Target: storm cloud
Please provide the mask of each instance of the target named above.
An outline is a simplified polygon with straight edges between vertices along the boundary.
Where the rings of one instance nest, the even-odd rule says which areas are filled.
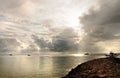
[[[92,52],[99,51],[103,51],[107,45],[105,47],[105,42],[113,42],[118,41],[117,44],[119,44],[120,34],[120,7],[119,3],[120,5],[120,0],[116,0],[110,1],[112,0],[99,0],[99,7],[96,9],[91,9],[85,14],[81,17],[80,16],[80,21],[83,25],[83,27],[82,27],[85,33],[84,39],[83,37],[81,44],[82,42],[82,47],[83,51],[94,51]],[[100,46],[99,43],[104,43],[104,46]]]
[[[0,52],[11,52],[18,51],[18,49],[20,45],[19,41],[18,43],[16,39],[10,38],[0,38]]]
[[[76,50],[77,50],[79,46],[77,46],[79,45],[74,42],[76,42],[75,38],[77,38],[77,34],[75,33],[73,29],[69,28],[64,29],[63,31],[53,38],[52,43],[52,47],[50,47],[51,50],[56,51],[68,51],[73,50],[71,51]]]
[[[56,36],[52,36],[51,41],[48,41],[43,38],[40,38],[34,35],[33,36],[34,42],[38,45],[41,50],[47,50],[45,49],[52,51],[58,51],[59,52],[68,51],[72,50],[70,51],[77,50],[79,46],[76,42],[76,39],[74,39],[78,37],[77,36],[73,29],[71,28],[67,28],[63,30],[57,35]]]

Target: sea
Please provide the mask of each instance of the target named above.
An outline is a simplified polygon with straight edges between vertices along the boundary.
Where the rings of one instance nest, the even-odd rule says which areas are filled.
[[[34,53],[26,54],[28,53],[24,54],[20,54],[12,53],[13,54],[8,53],[4,54],[0,54],[0,78],[60,78],[66,75],[71,69],[76,67],[77,65],[85,62],[90,60],[105,57],[103,56],[88,56],[83,54],[85,53],[76,52],[78,53],[74,52],[38,52],[40,53],[36,52],[32,52]]]

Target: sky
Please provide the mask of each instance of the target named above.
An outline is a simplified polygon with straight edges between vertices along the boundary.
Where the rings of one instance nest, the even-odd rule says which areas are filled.
[[[119,19],[120,15],[119,5],[120,1],[118,0],[110,1],[112,0],[59,0],[10,0],[0,0],[0,51],[2,52],[11,51],[22,52],[38,50],[44,50],[48,49],[52,51],[60,51],[77,50],[83,52],[96,52],[115,51],[119,51],[119,47],[120,39],[119,41],[120,31],[120,23]]]

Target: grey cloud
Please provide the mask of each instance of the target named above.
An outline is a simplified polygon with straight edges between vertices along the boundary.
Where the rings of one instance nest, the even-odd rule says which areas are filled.
[[[16,0],[0,0],[0,13],[12,13],[10,14],[17,12],[19,7],[21,6],[26,2],[28,1],[26,0],[18,0],[20,1]]]
[[[18,48],[20,44],[18,44],[20,43],[16,41],[18,40],[11,38],[0,38],[0,52],[12,52],[17,51]]]
[[[12,10],[21,6],[23,5],[21,4],[23,4],[28,0],[18,0],[20,1],[16,0],[9,0],[11,1],[7,0],[0,0],[0,9],[6,11],[4,10],[8,11],[6,10]]]
[[[120,7],[119,3],[120,5],[120,0],[113,0],[115,1],[107,0],[100,0],[99,3],[100,6],[99,9],[95,10],[91,9],[90,8],[89,13],[83,15],[85,16],[80,17],[81,22],[83,25],[83,30],[85,31],[86,35],[83,39],[82,42],[84,44],[82,44],[85,51],[90,51],[90,50],[95,51],[101,51],[103,49],[100,46],[99,48],[97,44],[97,43],[101,41],[103,42],[106,41],[110,40],[119,39],[120,37]],[[100,48],[102,49],[101,50],[99,50]],[[89,50],[87,50],[88,49],[89,47]]]
[[[34,42],[39,46],[41,50],[43,50],[47,49],[51,51],[57,51],[61,52],[65,51],[69,51],[72,50],[70,51],[77,50],[79,46],[79,45],[74,42],[76,42],[75,37],[77,37],[76,34],[72,28],[67,28],[65,29],[57,35],[53,37],[52,38],[52,42],[50,42],[42,38],[36,37],[38,36],[33,35]]]
[[[1,14],[0,17],[0,22],[9,22],[23,25],[42,25],[38,22],[26,19],[19,19],[10,17],[3,14]]]
[[[1,30],[0,28],[1,32],[0,30],[1,35],[5,36],[3,35],[5,34],[9,34],[10,33],[14,34],[18,35],[16,34],[21,35],[25,34],[30,35],[32,32],[32,34],[37,33],[35,32],[39,30],[40,32],[41,27],[43,31],[44,30],[48,28],[43,26],[37,22],[35,22],[28,20],[20,20],[16,18],[17,19],[9,17],[8,17],[3,14],[2,15],[1,13],[0,18]]]
[[[77,50],[79,46],[79,45],[74,42],[76,42],[75,37],[76,39],[77,35],[72,28],[67,28],[65,29],[52,40],[52,45],[53,45],[51,50],[56,51],[69,51],[72,50],[70,51]]]
[[[47,46],[48,48],[47,43],[43,38],[36,37],[38,36],[33,35],[32,38],[33,36],[34,41],[41,49],[45,49]]]

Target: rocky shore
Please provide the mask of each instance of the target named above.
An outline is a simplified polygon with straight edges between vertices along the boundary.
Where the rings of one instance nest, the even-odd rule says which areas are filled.
[[[101,59],[96,59],[83,63],[79,65],[75,68],[70,71],[65,77],[61,77],[64,78],[120,78],[120,59],[118,58],[99,58]]]

